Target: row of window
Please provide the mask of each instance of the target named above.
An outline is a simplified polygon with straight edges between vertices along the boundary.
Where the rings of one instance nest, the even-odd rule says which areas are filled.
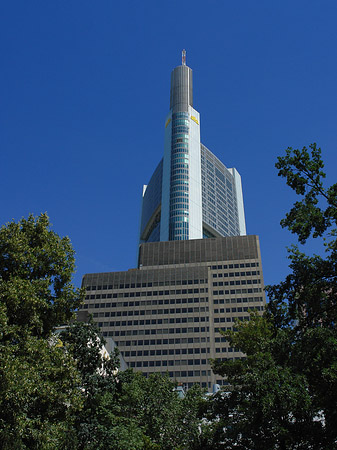
[[[172,180],[171,178],[171,186],[173,187],[178,186],[180,187],[185,185],[183,184],[187,185],[189,184],[188,180],[180,180],[182,179],[178,180]]]
[[[188,205],[182,207],[182,208],[175,210],[171,210],[170,213],[170,220],[171,220],[177,217],[187,218],[188,220],[189,212],[187,209],[188,209]]]
[[[171,228],[171,223],[180,222],[189,222],[189,218],[184,216],[177,216],[175,217],[170,217],[170,226]],[[187,229],[188,231],[188,226]]]
[[[134,346],[152,345],[156,346],[161,345],[174,345],[204,343],[210,343],[210,338],[206,337],[194,336],[195,337],[183,338],[171,338],[155,339],[124,341],[119,342],[115,341],[117,345],[121,346],[136,347]],[[107,337],[108,336],[113,337],[114,335],[113,331],[103,331],[103,336]]]
[[[212,271],[213,270],[217,270],[228,269],[239,268],[258,267],[259,267],[259,262],[252,262],[250,263],[243,263],[237,264],[239,263],[233,264],[214,265],[211,266]]]
[[[191,323],[208,322],[210,317],[200,316],[202,317],[174,317],[159,319],[133,320],[123,321],[116,321],[104,322],[103,325],[113,327],[118,326],[128,326],[159,325],[163,324],[186,323]],[[102,313],[97,317],[102,317],[106,318],[113,317],[119,317],[134,316],[145,315],[145,312],[125,311],[118,311],[117,313],[113,312],[108,312]],[[226,312],[226,313],[247,312],[250,310],[264,311],[264,306],[256,306],[250,308],[246,307],[230,308],[226,308]],[[216,314],[225,314],[225,309],[217,309],[213,311]],[[153,310],[148,312],[153,314]],[[164,309],[165,313],[170,310],[165,310]]]
[[[250,319],[250,317],[248,316],[239,316],[235,317],[226,317],[214,318],[214,323],[223,323],[225,322],[230,323],[235,321],[236,320],[245,321],[249,321]]]
[[[243,306],[245,307],[231,308],[226,308],[216,309],[214,310],[214,314],[223,314],[240,312],[257,311],[263,311],[263,306],[254,306],[248,307],[250,306]]]
[[[188,188],[187,190],[185,185],[183,188],[176,187],[173,193],[173,190],[170,195],[171,195],[172,198],[177,197],[188,197]]]
[[[179,119],[180,120],[186,119],[186,121],[189,117],[189,114],[186,112],[177,112],[172,115],[172,119],[175,121]]]
[[[189,136],[189,134],[187,133],[182,132],[179,132],[172,134],[172,144],[176,143],[177,142],[188,142]],[[181,141],[178,139],[181,138],[185,140]]]
[[[167,311],[170,311],[165,309],[163,310],[136,310],[114,311],[102,312],[103,315],[104,313],[104,317],[113,317],[132,316],[142,316],[150,314],[154,315],[155,314],[171,314]],[[86,306],[85,304],[83,309],[89,309],[88,307],[84,307]],[[92,307],[92,304],[88,306]],[[195,311],[193,312],[197,312],[199,311]]]
[[[248,312],[248,310],[252,310],[263,311],[265,307],[261,306],[255,306],[253,307],[240,307],[228,308],[214,309],[214,314],[221,314],[233,312]]]
[[[246,297],[240,298],[240,297],[228,299],[221,299],[213,300],[213,303],[216,304],[222,304],[227,303],[225,304],[232,303],[244,303],[257,302],[261,302],[263,301],[263,297],[259,296],[260,297]]]
[[[189,190],[188,190],[186,185],[185,184],[181,186],[177,186],[174,188],[174,192],[173,189],[170,194],[171,196],[171,198],[189,198]]]
[[[207,297],[205,298],[193,298],[173,299],[175,298],[160,300],[156,300],[121,302],[96,303],[83,305],[82,308],[84,309],[93,308],[94,306],[95,309],[102,308],[129,307],[140,306],[149,306],[175,304],[196,304],[205,302],[209,301]],[[216,299],[212,302],[215,304],[234,303],[262,302],[264,298],[260,297],[249,297],[225,299]],[[199,307],[194,307],[192,312],[205,312],[209,311],[208,306],[203,306]],[[191,312],[192,308],[188,308],[186,312]],[[96,298],[100,299],[101,295],[97,295]],[[89,296],[85,297],[89,299]]]
[[[138,368],[143,367],[165,367],[193,365],[199,366],[202,365],[206,365],[208,364],[208,360],[204,359],[198,359],[194,360],[190,359],[192,360],[157,360],[141,361],[132,361],[129,363],[130,367],[134,367]]]
[[[179,173],[188,174],[188,160],[185,164],[185,162],[182,162],[172,161],[172,163],[171,167],[172,173],[177,174]]]
[[[172,172],[173,175],[182,174],[184,174],[188,175],[188,165],[186,165],[176,164],[177,168],[173,171]],[[171,176],[171,179],[175,179],[173,178],[175,177]],[[180,168],[178,167],[179,165],[180,167]]]
[[[199,348],[183,349],[177,348],[179,349],[161,349],[129,351],[123,351],[122,354],[125,358],[135,358],[153,356],[163,356],[186,355],[191,355],[210,354],[210,348]],[[171,361],[168,365],[192,365],[207,364],[207,359],[185,359],[179,360],[173,359],[175,360],[166,360]],[[216,353],[227,353],[240,352],[239,349],[232,347],[218,347],[215,349]]]
[[[210,348],[171,348],[169,349],[158,349],[148,350],[126,351],[122,352],[122,355],[127,358],[131,357],[153,356],[182,355],[205,354],[210,354]]]
[[[179,124],[173,124],[176,125],[172,128],[172,132],[173,134],[184,133],[189,133],[189,128],[186,126],[182,126]]]
[[[107,290],[118,289],[131,288],[150,287],[163,286],[182,285],[203,284],[209,281],[206,279],[196,279],[192,280],[169,280],[165,281],[153,282],[122,283],[111,285],[113,284],[105,285],[97,285],[87,286],[85,290]]]
[[[188,144],[178,144],[180,145],[175,145],[171,153],[171,164],[175,163],[180,158],[184,158],[188,160],[186,161],[188,164],[189,153]]]
[[[187,164],[189,163],[189,159],[188,154],[184,155],[175,154],[172,158],[171,162],[173,166],[173,169],[175,166],[173,165],[184,163],[182,164]],[[182,167],[189,167],[184,165],[183,165]]]
[[[249,280],[251,279],[246,280],[238,279],[240,280],[236,280],[221,282],[215,282],[214,281],[213,286],[225,286],[242,285],[261,284],[261,279],[257,279]]]
[[[173,126],[180,125],[189,125],[189,120],[184,118],[176,119],[178,118],[174,117]]]
[[[155,359],[157,360],[146,360],[130,361],[129,363],[130,367],[134,368],[149,367],[163,367],[184,366],[193,366],[208,365],[209,363],[207,359],[193,359],[171,360],[161,360]],[[226,350],[230,352],[236,351],[232,348],[223,350],[226,354]],[[216,353],[220,353],[220,349],[216,349]]]
[[[127,302],[127,301],[100,303],[95,304],[96,308],[101,308],[120,307],[122,306],[127,307],[151,305],[158,305],[179,304],[183,304],[187,303],[191,304],[196,303],[201,303],[208,302],[208,297],[202,297],[198,298],[181,298],[183,299],[178,298],[164,299],[153,300],[131,301]],[[96,295],[87,295],[85,300],[92,299],[101,299],[112,298],[107,296],[110,294],[104,295],[106,294],[98,294]],[[173,295],[175,291],[171,291],[171,295]],[[132,295],[128,295],[125,297],[133,297]],[[97,307],[96,305],[101,305]]]
[[[110,294],[94,294],[86,295],[86,300],[91,299],[98,299],[125,298],[144,297],[161,296],[174,295],[187,294],[208,293],[208,288],[195,288],[193,289],[183,289],[158,291],[128,292],[122,292]],[[188,299],[172,299],[174,303],[186,303]],[[194,302],[199,302],[199,299],[194,299]],[[163,300],[164,304],[169,302]],[[159,302],[161,300],[154,300]],[[201,298],[200,301],[204,301]],[[151,304],[157,304],[156,302]]]
[[[170,209],[170,211],[179,210],[184,210],[185,208],[188,209],[189,201],[189,199],[187,198],[177,198],[171,200]]]
[[[253,276],[260,275],[260,271],[241,271],[243,272],[238,272],[220,273],[213,273],[212,276],[214,278],[230,277],[247,276]]]
[[[188,223],[183,222],[181,223],[175,223],[174,225],[175,229],[179,229],[181,228],[185,229],[183,230],[184,232],[186,228],[187,230],[188,228]]]
[[[181,184],[182,182],[187,183],[188,183],[189,177],[187,174],[179,174],[175,175],[171,175],[171,182],[174,184]]]
[[[184,327],[182,328],[168,328],[158,329],[124,330],[113,330],[113,336],[139,336],[169,334],[173,334],[200,333],[204,333],[209,331],[209,327]],[[110,322],[99,322],[99,327],[110,327]],[[247,320],[250,318],[248,316]]]
[[[172,140],[172,141],[174,144],[183,143],[187,143],[187,145],[189,141],[188,139],[188,135],[184,135],[186,136],[184,138],[178,137],[177,139],[176,135]]]
[[[182,143],[178,142],[180,143],[174,143],[172,146],[171,151],[171,155],[175,154],[176,153],[183,152],[188,153],[189,149],[188,147],[188,143]]]
[[[239,289],[225,290],[213,291],[213,295],[229,295],[252,293],[257,293],[262,292],[262,289],[260,288],[249,288],[247,289]],[[216,303],[215,301],[214,299],[214,303]]]
[[[110,327],[129,326],[136,326],[164,324],[185,323],[191,323],[208,322],[210,317],[202,317],[172,317],[164,319],[154,319],[127,321],[112,321],[108,322]],[[104,317],[109,317],[108,315]]]

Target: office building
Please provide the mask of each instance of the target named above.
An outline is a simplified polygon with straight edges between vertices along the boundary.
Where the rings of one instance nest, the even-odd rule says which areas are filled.
[[[140,243],[160,241],[199,239],[207,237],[233,236],[246,235],[246,230],[242,192],[241,177],[235,168],[227,169],[223,163],[207,148],[200,141],[200,113],[193,108],[193,87],[192,70],[185,63],[185,52],[183,51],[182,64],[174,69],[171,75],[170,109],[165,121],[164,155],[154,172],[147,186],[143,187],[143,195],[140,234]]]
[[[231,347],[218,330],[232,329],[235,319],[246,321],[249,317],[249,310],[263,311],[264,305],[263,279],[258,236],[237,236],[194,240],[147,243],[140,246],[139,259],[139,268],[121,272],[87,274],[83,278],[83,284],[87,292],[84,309],[93,314],[94,320],[98,322],[104,336],[113,338],[129,366],[147,375],[153,372],[169,373],[170,376],[188,387],[196,382],[209,389],[214,383],[223,384],[224,380],[212,373],[209,358],[233,359],[244,356],[236,349]]]
[[[169,373],[170,377],[189,387],[196,382],[209,389],[214,383],[221,384],[227,382],[212,373],[209,359],[214,358],[226,359],[242,358],[242,354],[236,349],[231,347],[219,331],[232,329],[235,320],[249,320],[249,310],[263,311],[265,301],[259,240],[257,236],[247,236],[246,231],[240,174],[234,169],[227,169],[221,161],[200,142],[200,115],[193,107],[192,71],[185,63],[185,53],[181,64],[172,71],[171,82],[170,110],[165,122],[165,136],[164,155],[143,191],[138,268],[122,272],[86,274],[82,279],[87,292],[83,309],[91,313],[101,328],[104,336],[113,338],[129,366],[147,375],[153,372]]]

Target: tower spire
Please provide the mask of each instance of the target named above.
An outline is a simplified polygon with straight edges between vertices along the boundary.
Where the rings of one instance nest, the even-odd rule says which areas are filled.
[[[182,65],[186,65],[186,51],[184,48],[182,51]]]

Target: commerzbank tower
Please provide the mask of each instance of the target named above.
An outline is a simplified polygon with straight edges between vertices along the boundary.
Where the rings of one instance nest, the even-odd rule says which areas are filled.
[[[92,273],[84,275],[82,285],[86,290],[85,304],[80,308],[91,313],[105,337],[113,339],[128,365],[146,376],[155,372],[166,374],[187,388],[197,383],[211,391],[213,384],[224,385],[228,382],[212,372],[210,359],[232,360],[244,357],[240,350],[232,347],[221,332],[235,328],[235,321],[250,320],[249,311],[254,310],[263,313],[265,302],[264,287],[259,240],[258,236],[246,234],[241,178],[236,168],[228,168],[207,148],[200,141],[200,114],[193,106],[193,92],[192,71],[186,64],[186,52],[182,52],[182,64],[173,70],[171,75],[170,110],[163,123],[165,137],[164,154],[147,185],[143,188],[137,268],[118,272]]]
[[[174,69],[171,75],[170,110],[165,121],[165,133],[164,156],[157,167],[148,185],[144,186],[140,234],[140,243],[146,242],[197,239],[225,236],[237,236],[246,234],[241,178],[236,169],[227,169],[223,163],[208,149],[200,141],[200,113],[193,108],[193,86],[192,69],[186,65],[186,54],[183,50],[182,59],[182,64]]]

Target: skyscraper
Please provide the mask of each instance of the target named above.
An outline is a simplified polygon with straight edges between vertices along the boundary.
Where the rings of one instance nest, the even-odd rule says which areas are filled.
[[[241,177],[235,168],[227,169],[221,161],[208,149],[200,141],[200,113],[193,108],[193,86],[192,71],[186,64],[186,54],[183,50],[182,64],[174,69],[171,75],[170,110],[165,120],[165,133],[164,156],[158,165],[149,182],[143,189],[143,196],[140,233],[140,242],[199,239],[207,237],[246,235],[246,231],[241,182]]]
[[[235,320],[249,320],[249,310],[263,311],[265,300],[259,240],[258,236],[246,236],[241,179],[236,169],[227,169],[200,141],[200,115],[193,107],[192,71],[186,64],[184,51],[182,64],[174,69],[171,76],[170,110],[165,121],[165,136],[164,155],[143,191],[138,268],[122,272],[97,273],[84,275],[82,283],[87,292],[83,309],[93,314],[104,336],[112,337],[117,344],[126,362],[132,367],[147,375],[154,372],[165,373],[189,387],[195,383],[210,389],[213,383],[223,384],[227,381],[213,375],[209,358],[234,359],[243,357],[239,350],[231,347],[220,331],[232,329]]]

